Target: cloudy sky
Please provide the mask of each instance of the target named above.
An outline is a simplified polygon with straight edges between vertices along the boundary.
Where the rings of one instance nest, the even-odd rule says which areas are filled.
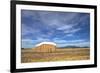
[[[89,48],[90,42],[90,17],[89,13],[85,13],[69,12],[60,12],[48,11],[44,11],[28,10],[21,10],[21,29],[22,27],[21,36],[22,48],[31,48],[35,46],[37,44],[41,42],[52,42],[56,43],[58,47],[70,46],[74,45],[72,46],[81,46],[79,47],[88,46]]]

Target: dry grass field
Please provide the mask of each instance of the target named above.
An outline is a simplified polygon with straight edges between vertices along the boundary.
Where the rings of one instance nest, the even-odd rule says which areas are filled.
[[[22,49],[21,52],[21,62],[23,63],[38,62],[42,62],[57,61],[67,61],[82,60],[89,60],[90,58],[90,49],[88,48],[66,48],[68,49],[64,48],[62,49],[57,49],[56,51],[52,52],[36,52],[32,49]]]

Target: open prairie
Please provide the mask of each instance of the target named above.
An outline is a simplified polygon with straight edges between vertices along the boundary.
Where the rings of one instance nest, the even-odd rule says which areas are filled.
[[[23,63],[38,62],[42,62],[57,61],[67,61],[82,60],[89,60],[90,58],[90,49],[88,48],[61,48],[59,49],[55,50],[57,51],[51,52],[35,52],[34,49],[22,49],[21,52],[21,62]]]

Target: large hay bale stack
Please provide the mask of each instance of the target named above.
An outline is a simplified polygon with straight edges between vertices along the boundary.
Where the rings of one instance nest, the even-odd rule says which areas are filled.
[[[36,52],[54,52],[56,49],[56,44],[51,42],[43,42],[41,43],[36,45],[36,48],[33,50]]]

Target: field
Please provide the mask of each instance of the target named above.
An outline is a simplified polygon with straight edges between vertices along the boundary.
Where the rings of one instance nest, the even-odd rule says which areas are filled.
[[[88,48],[66,48],[68,49],[64,48],[62,49],[58,49],[54,52],[36,52],[32,49],[22,49],[21,52],[21,62],[23,63],[38,62],[42,62],[57,61],[67,61],[82,60],[89,60],[90,58],[90,49]]]

